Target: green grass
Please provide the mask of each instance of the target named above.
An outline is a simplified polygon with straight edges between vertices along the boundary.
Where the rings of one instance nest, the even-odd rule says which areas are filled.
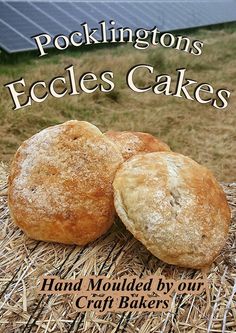
[[[86,120],[92,122],[104,131],[111,129],[144,131],[160,137],[170,145],[172,149],[190,156],[199,162],[209,167],[221,181],[235,181],[236,159],[236,122],[235,118],[236,102],[235,92],[236,78],[236,24],[229,24],[210,28],[194,29],[190,31],[176,32],[204,42],[203,54],[199,57],[175,50],[158,47],[151,47],[146,50],[136,50],[130,45],[123,45],[114,47],[87,47],[59,52],[51,49],[46,57],[38,58],[36,52],[26,52],[13,55],[0,54],[0,160],[9,162],[21,142],[45,127],[72,119]],[[133,65],[144,63],[154,66],[156,75],[165,73],[175,78],[177,68],[187,67],[187,77],[200,82],[207,82],[213,85],[214,89],[223,88],[229,89],[232,93],[229,106],[226,110],[217,110],[208,105],[202,105],[196,102],[169,96],[158,96],[152,93],[138,94],[131,91],[127,86],[125,78],[128,71]],[[60,99],[50,97],[44,102],[40,104],[35,103],[30,107],[16,111],[12,110],[12,101],[7,89],[2,85],[24,77],[28,89],[33,82],[43,80],[48,83],[52,77],[65,74],[63,69],[71,64],[75,66],[76,78],[88,71],[98,74],[105,70],[112,70],[114,74],[115,89],[109,94],[98,92],[91,94],[82,94],[75,96],[66,96]],[[154,83],[155,75],[142,74],[137,76],[136,81],[141,85]]]

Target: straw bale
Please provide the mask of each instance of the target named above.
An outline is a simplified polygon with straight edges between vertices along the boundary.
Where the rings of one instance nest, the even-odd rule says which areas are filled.
[[[40,242],[29,239],[14,225],[10,218],[7,203],[7,167],[0,164],[0,256],[0,332],[11,333],[28,332],[58,332],[115,333],[121,332],[136,333],[181,333],[236,332],[236,308],[235,304],[236,276],[236,183],[222,184],[233,214],[228,242],[208,272],[181,268],[163,263],[152,255],[126,230],[118,219],[111,230],[100,239],[85,247]],[[109,312],[104,315],[98,316],[93,312],[82,314],[77,313],[72,307],[73,295],[39,295],[36,290],[41,274],[52,274],[65,278],[75,278],[89,274],[104,275],[111,277],[120,277],[124,275],[136,275],[140,277],[152,274],[162,274],[167,278],[179,279],[184,278],[201,278],[206,276],[209,282],[209,291],[198,295],[174,295],[170,311],[165,313],[131,312],[119,313]]]

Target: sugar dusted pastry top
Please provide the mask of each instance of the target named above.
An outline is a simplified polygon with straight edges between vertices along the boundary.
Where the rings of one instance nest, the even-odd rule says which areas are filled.
[[[150,252],[165,262],[185,267],[200,268],[211,264],[226,242],[230,220],[230,212],[224,192],[210,171],[186,156],[171,152],[161,152],[159,153],[149,153],[136,155],[125,162],[117,171],[113,185],[116,211],[128,230],[147,247]]]
[[[109,131],[104,134],[111,140],[119,147],[123,157],[125,160],[137,154],[138,153],[147,152],[171,151],[168,145],[157,138],[148,133],[137,132],[121,131]]]
[[[16,224],[29,236],[35,239],[82,245],[94,240],[107,231],[112,224],[114,212],[112,182],[117,168],[123,160],[121,154],[115,145],[102,134],[99,129],[87,122],[73,120],[60,125],[50,127],[43,130],[24,142],[18,150],[12,162],[9,179],[9,205],[11,214]]]

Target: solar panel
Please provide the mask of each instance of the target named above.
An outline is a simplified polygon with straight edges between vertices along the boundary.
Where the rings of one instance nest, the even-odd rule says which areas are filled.
[[[132,4],[130,5],[135,5],[134,12],[136,11],[136,13],[140,16],[138,17],[142,17],[145,23],[143,26],[144,28],[148,28],[150,29],[151,24],[152,23],[150,22],[154,20],[153,15],[153,11],[148,11],[149,8],[150,10],[150,4],[148,5],[142,2],[143,3],[138,3]],[[148,24],[148,27],[146,27],[146,24]]]
[[[115,5],[117,4],[112,5],[108,3],[99,3],[99,6],[96,6],[96,4],[90,4],[91,7],[92,5],[93,10],[99,12],[99,16],[104,20],[111,21],[109,20],[114,20],[119,25],[124,27],[129,26],[130,22],[130,20],[121,13],[120,12],[116,10]]]
[[[137,28],[139,27],[143,27],[145,26],[145,22],[142,17],[142,15],[140,18],[140,15],[135,7],[137,7],[138,6],[131,3],[118,3],[116,4],[115,5],[115,9],[118,13],[122,13],[125,18],[126,16],[129,20],[129,26]],[[113,6],[114,5],[108,4],[111,6]]]
[[[70,28],[66,29],[63,24],[58,24],[58,22],[55,17],[57,15],[49,17],[48,12],[49,11],[52,5],[53,4],[47,3],[43,3],[47,5],[47,10],[43,11],[40,10],[40,2],[35,3],[21,2],[17,1],[19,2],[9,2],[9,5],[14,8],[20,13],[21,13],[31,19],[39,27],[34,31],[36,32],[31,32],[28,28],[27,31],[27,37],[41,33],[46,32],[52,35],[56,35],[60,33],[64,33],[67,34],[70,32]]]
[[[2,20],[0,18],[0,22],[1,42],[1,47],[7,51],[10,52],[25,50],[29,50],[32,49],[32,44],[27,39],[22,36],[16,31],[12,29],[9,25]],[[13,47],[14,44],[14,49]]]
[[[40,2],[36,2],[38,3],[34,3],[35,6],[44,12],[58,22],[62,22],[61,24],[57,24],[58,28],[57,33],[63,33],[61,29],[61,28],[63,25],[66,29],[68,33],[68,31],[70,32],[74,30],[76,24],[79,24],[78,19],[69,17],[66,12],[62,10],[52,3]]]
[[[77,21],[77,25],[74,25],[74,28],[70,31],[75,31],[79,29],[79,24],[85,23],[86,22],[89,26],[93,27],[97,27],[98,22],[105,18],[103,17],[105,16],[100,16],[96,13],[91,12],[91,8],[85,3],[63,2],[59,2],[55,5],[59,8],[69,15],[70,15],[70,17]],[[95,33],[94,36],[99,39],[100,35],[97,33]]]
[[[7,3],[1,2],[0,3],[0,18],[15,30],[22,34],[23,35],[28,38],[33,35],[38,33],[40,27],[38,27],[33,23],[32,23],[31,19],[27,19],[24,15],[17,13],[17,11],[10,7]],[[2,37],[3,33],[1,31],[1,39]],[[18,39],[18,36],[16,36],[16,39]]]
[[[209,25],[226,22],[236,21],[236,0],[215,1],[203,0],[199,1],[191,0],[183,0],[147,1],[143,2],[142,0],[121,2],[119,0],[103,2],[98,0],[86,1],[44,0],[33,0],[29,1],[15,0],[8,0],[4,1],[0,0],[0,47],[8,52],[15,52],[37,48],[31,37],[41,33],[48,33],[53,37],[59,34],[64,34],[68,36],[71,32],[81,30],[81,24],[85,22],[92,28],[97,28],[100,21],[105,20],[110,28],[109,21],[113,19],[116,21],[115,27],[129,27],[134,30],[138,28],[145,28],[150,29],[156,26],[161,31],[169,31]],[[99,38],[99,33],[95,37]]]
[[[109,20],[108,14],[106,14],[106,10],[104,14],[101,12],[99,8],[94,7],[89,3],[88,3],[80,2],[82,3],[74,2],[72,4],[73,8],[81,13],[80,16],[83,14],[82,18],[83,16],[82,22],[87,22],[85,23],[91,24],[91,27],[95,27],[99,24],[97,23],[100,22],[103,20]],[[88,20],[86,19],[87,17],[88,19]],[[91,21],[92,19],[92,23]]]
[[[100,21],[105,18],[106,19],[108,19],[108,15],[110,15],[106,13],[108,12],[101,12],[99,6],[97,9],[95,5],[94,7],[93,4],[84,2],[73,2],[72,5],[79,10],[85,15],[87,15],[91,18],[93,18],[96,20],[96,24],[99,20]]]

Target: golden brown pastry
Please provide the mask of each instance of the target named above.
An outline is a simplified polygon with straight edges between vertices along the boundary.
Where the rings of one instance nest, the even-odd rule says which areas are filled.
[[[150,134],[146,133],[138,132],[120,131],[109,131],[105,133],[108,138],[112,140],[115,144],[119,146],[121,152],[124,159],[126,160],[132,156],[142,152],[152,152],[167,151],[171,151],[168,145]]]
[[[83,245],[96,239],[107,231],[112,226],[114,210],[112,183],[117,168],[123,160],[118,148],[94,126],[86,122],[73,120],[60,125],[50,127],[41,131],[23,143],[17,152],[12,162],[9,179],[9,208],[14,221],[29,237],[39,240]]]
[[[230,210],[224,192],[209,170],[187,157],[173,152],[160,152],[135,155],[124,163],[117,171],[113,185],[115,205],[117,213],[129,231],[146,246],[149,251],[164,262],[185,267],[200,268],[210,265],[223,247],[226,241],[230,220]]]

